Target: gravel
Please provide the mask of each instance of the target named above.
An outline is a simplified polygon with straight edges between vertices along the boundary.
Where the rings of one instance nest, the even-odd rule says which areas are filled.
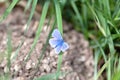
[[[28,30],[27,34],[24,35],[24,30],[26,26],[26,22],[28,18],[29,15],[23,15],[23,10],[17,6],[12,12],[0,25],[0,55],[1,55],[5,56],[5,57],[0,57],[0,75],[1,75],[7,72],[7,62],[5,54],[5,53],[7,46],[6,47],[7,41],[7,32],[9,29],[12,33],[12,53],[11,60],[13,56],[14,56],[17,49],[23,38],[24,40],[24,42],[19,52],[17,57],[12,63],[10,68],[10,72],[12,77],[12,80],[31,80],[32,78],[39,77],[43,75],[56,72],[57,66],[57,62],[58,56],[50,46],[48,45],[44,56],[40,64],[39,65],[38,69],[36,69],[36,66],[38,62],[38,59],[42,50],[43,46],[44,45],[50,30],[51,29],[47,28],[46,24],[48,21],[47,19],[45,22],[45,26],[44,24],[43,29],[40,35],[40,37],[35,48],[32,53],[29,60],[26,62],[24,61],[26,56],[30,50],[31,47],[34,40],[35,34],[36,29],[37,31],[37,26],[40,20],[33,18],[30,24],[30,28]],[[63,60],[62,64],[61,71],[66,72],[71,72],[64,76],[62,76],[58,79],[61,80],[93,80],[94,63],[93,58],[93,54],[92,50],[89,45],[89,42],[86,40],[85,39],[83,34],[74,30],[72,25],[71,24],[64,21],[63,20],[63,25],[64,33],[63,37],[70,47],[63,55]],[[3,8],[1,9],[0,10],[0,16],[3,10],[4,12],[4,8]]]

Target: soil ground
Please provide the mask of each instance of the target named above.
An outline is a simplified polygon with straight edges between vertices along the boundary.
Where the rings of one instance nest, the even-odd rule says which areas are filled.
[[[12,41],[12,56],[16,54],[15,53],[23,38],[24,40],[24,42],[18,53],[16,60],[15,59],[11,65],[10,71],[12,78],[12,80],[31,80],[36,77],[40,77],[41,76],[49,73],[53,73],[56,71],[58,55],[54,53],[54,49],[52,49],[48,44],[44,57],[41,62],[38,69],[37,69],[37,73],[35,68],[35,67],[37,63],[41,52],[47,38],[50,29],[47,25],[48,20],[46,19],[43,29],[40,35],[39,41],[38,41],[36,46],[30,58],[27,62],[24,62],[25,57],[28,53],[30,50],[32,44],[35,37],[35,33],[39,22],[39,16],[35,14],[30,24],[30,27],[26,35],[24,35],[24,31],[26,23],[28,19],[29,15],[23,15],[23,9],[19,7],[15,7],[8,17],[1,23],[0,24],[0,56],[1,54],[0,61],[0,75],[6,73],[7,60],[6,59],[5,54],[7,47],[7,37],[8,31],[11,31]],[[65,40],[70,46],[69,50],[66,51],[63,55],[63,60],[61,68],[61,71],[65,72],[69,71],[73,71],[65,76],[60,77],[59,80],[93,80],[93,74],[94,68],[93,70],[94,65],[93,58],[92,50],[89,45],[89,43],[84,37],[81,33],[74,30],[72,25],[64,21],[63,23],[64,35],[65,36],[63,36]],[[5,10],[5,7],[0,7],[0,17]],[[33,73],[35,73],[36,71],[36,74]]]

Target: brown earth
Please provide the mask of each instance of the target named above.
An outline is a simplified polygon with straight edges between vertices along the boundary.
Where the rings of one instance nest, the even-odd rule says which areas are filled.
[[[16,7],[11,13],[0,25],[0,68],[0,75],[5,74],[7,71],[7,62],[5,54],[7,47],[7,32],[10,31],[11,31],[12,41],[12,55],[10,56],[14,56],[16,51],[18,47],[22,41],[23,38],[24,40],[23,44],[19,51],[16,59],[12,62],[11,66],[10,71],[12,78],[12,80],[30,80],[36,77],[40,77],[41,76],[49,73],[53,73],[56,71],[58,55],[54,53],[54,51],[48,44],[44,57],[39,65],[39,69],[35,69],[36,64],[38,63],[38,59],[42,50],[43,46],[44,45],[46,40],[49,33],[50,28],[48,27],[47,26],[48,20],[46,19],[43,29],[40,35],[40,37],[35,48],[32,53],[29,60],[26,62],[24,62],[25,57],[28,53],[29,52],[35,36],[35,32],[37,28],[39,21],[39,16],[35,14],[30,24],[30,27],[26,35],[24,33],[25,26],[29,16],[29,14],[25,15],[23,15],[23,9],[19,7]],[[59,80],[93,80],[93,71],[94,71],[93,67],[94,63],[93,60],[93,56],[92,51],[87,40],[85,40],[84,36],[80,33],[74,30],[72,25],[64,21],[63,23],[64,35],[65,36],[63,36],[65,40],[70,46],[69,50],[66,51],[63,55],[63,60],[62,64],[61,71],[65,72],[69,71],[73,71],[65,76],[60,77]],[[5,7],[0,7],[0,17],[5,10]],[[37,72],[36,73],[36,74],[33,73]]]

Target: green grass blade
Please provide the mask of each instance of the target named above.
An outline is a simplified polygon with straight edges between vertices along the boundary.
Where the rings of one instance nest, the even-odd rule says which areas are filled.
[[[31,48],[28,54],[25,58],[25,60],[26,62],[29,58],[36,45],[39,38],[40,34],[42,30],[43,25],[45,20],[45,16],[46,17],[49,6],[50,1],[48,0],[47,0],[44,5],[43,8],[41,17],[38,27],[38,29],[37,29],[35,38]]]
[[[116,17],[118,12],[119,12],[120,4],[120,0],[117,0],[115,4],[114,10],[112,16],[112,18],[116,19],[114,18]]]
[[[104,14],[102,14],[99,12],[97,12],[100,23],[103,27],[106,33],[109,47],[110,49],[110,53],[115,53],[115,51],[113,41],[111,37],[111,35],[109,27],[110,27],[107,23],[106,17],[105,19],[103,15]],[[108,38],[108,36],[109,36],[109,37]]]
[[[59,2],[56,0],[54,0],[55,9],[56,13],[57,22],[58,28],[62,35],[63,35],[62,22],[62,18],[60,6]],[[58,74],[60,71],[60,70],[62,62],[62,57],[63,53],[61,51],[59,55],[58,54],[58,59],[57,72]],[[58,80],[59,75],[56,74],[57,78],[56,76],[56,80]]]
[[[111,60],[111,58],[109,58],[109,59],[102,67],[98,72],[97,79],[98,80],[99,77],[109,64]]]
[[[111,26],[107,25],[107,21],[106,18],[104,18],[102,14],[99,12],[97,12],[97,13],[99,17],[98,17],[101,25],[102,25],[106,33],[107,38],[109,47],[110,49],[110,53],[115,53],[114,45],[113,41],[111,37],[110,29],[108,28]]]
[[[27,4],[24,10],[25,13],[26,11],[27,10],[30,8],[32,1],[33,0],[28,0]]]
[[[106,33],[104,29],[101,25],[98,17],[93,7],[88,3],[87,4],[93,14],[93,16],[94,16],[96,20],[96,25],[97,23],[98,27],[103,35],[106,37]]]
[[[57,76],[55,75],[63,76],[67,74],[66,72],[60,72],[58,73],[53,73],[45,75],[42,76],[42,77],[34,79],[35,80],[55,80]]]
[[[57,22],[58,28],[61,33],[62,34],[63,34],[62,21],[62,16],[60,6],[59,2],[56,0],[54,0],[55,9],[56,13]]]
[[[39,57],[37,66],[37,68],[40,63],[43,57],[43,56],[45,53],[49,40],[51,37],[51,35],[54,29],[56,24],[56,19],[55,22],[54,22],[51,30],[48,36],[45,44],[42,50],[40,57]]]
[[[111,70],[112,65],[111,67],[111,62],[109,62],[107,69],[107,80],[111,80],[111,72],[112,68]]]
[[[108,28],[107,31],[109,33],[110,37],[108,37],[108,44],[110,49],[110,53],[113,54],[115,53],[114,43],[113,42],[110,31],[109,27],[106,28]]]
[[[113,54],[115,53],[114,45],[113,41],[111,37],[111,33],[109,27],[110,27],[107,23],[107,19],[108,18],[104,17],[104,14],[100,12],[97,10],[96,10],[98,17],[98,18],[100,22],[100,24],[104,29],[106,33],[107,38],[105,39],[107,39],[107,43],[109,47],[110,53]],[[107,71],[107,79],[110,80],[111,80],[111,73],[113,61],[111,60],[112,61],[108,64]]]
[[[117,70],[120,70],[120,58],[119,60]]]
[[[52,28],[48,36],[44,46],[42,50],[41,55],[40,54],[37,65],[36,69],[38,67],[45,53],[49,40],[53,31],[55,27],[56,22],[56,20],[53,24]]]
[[[9,7],[5,10],[4,14],[0,17],[0,22],[2,22],[10,13],[14,7],[18,2],[20,0],[13,0]]]
[[[88,25],[88,19],[87,21],[88,15],[87,16],[88,11],[87,13],[88,9],[87,6],[83,3],[82,7],[83,5],[82,10],[82,12],[84,21],[84,25],[87,29]]]
[[[104,10],[105,14],[107,14],[110,19],[111,17],[111,13],[110,9],[109,0],[102,0],[104,6]]]
[[[74,1],[71,1],[71,3],[72,7],[76,14],[76,16],[77,16],[79,21],[82,28],[82,31],[85,32],[85,28],[83,27],[85,27],[83,21],[81,14],[80,14],[76,5]]]
[[[2,75],[0,75],[0,80],[10,80],[10,78],[11,80],[10,75],[6,74]]]
[[[38,72],[38,69],[40,65],[39,65],[44,56],[44,55],[46,51],[47,46],[50,38],[51,38],[51,35],[54,29],[56,24],[56,20],[55,20],[52,26],[52,27],[51,31],[50,31],[46,41],[41,53],[39,54],[41,54],[38,59],[38,62],[35,68],[36,68],[35,74],[34,72],[32,79],[33,77],[34,79],[34,75]],[[51,18],[49,21],[50,23]],[[49,22],[48,25],[49,27]]]
[[[17,57],[20,50],[24,42],[24,39],[23,39],[16,50],[14,55],[11,59],[11,63],[13,63]]]
[[[115,30],[117,34],[120,34],[119,30],[117,28],[113,22],[114,21],[107,21],[108,25],[109,23],[111,27],[112,26]],[[113,35],[113,34],[112,33],[112,35]]]
[[[57,69],[57,73],[59,73],[61,68],[62,62],[63,52],[60,52],[58,56],[58,60]],[[59,76],[59,75],[56,74],[56,80],[58,80]]]
[[[11,59],[12,47],[12,43],[11,39],[12,41],[11,36],[11,32],[9,30],[8,33],[7,40],[8,38],[7,43],[7,66],[10,71],[11,62],[10,57]]]
[[[38,0],[34,0],[32,6],[32,8],[29,18],[27,22],[26,28],[24,32],[25,33],[28,31],[29,25],[35,11],[35,10]],[[19,45],[15,53],[15,54],[12,58],[12,62],[15,60],[24,42],[24,38]],[[28,5],[27,3],[28,7],[32,1],[33,0],[29,0]]]
[[[115,20],[119,20],[120,12],[120,0],[117,0],[114,8],[114,12],[112,16],[114,19]]]
[[[112,80],[120,80],[120,70],[118,71],[116,71],[112,78]]]
[[[114,71],[115,69],[113,76],[112,75],[112,80],[120,80],[120,60],[118,56],[114,58],[117,59],[116,62],[116,63],[114,67]],[[116,66],[116,64],[117,64],[117,65]],[[116,67],[117,67],[117,68],[116,69]]]
[[[100,52],[100,50],[95,49],[95,57],[94,62],[95,60],[94,71],[94,80],[97,80],[97,72],[98,74],[97,69],[98,59]]]
[[[28,31],[29,25],[35,11],[36,6],[37,2],[37,0],[34,0],[32,5],[32,9],[27,23],[26,28],[24,32],[25,33]],[[14,54],[11,60],[13,60],[11,62],[13,63],[15,60],[24,42],[24,39],[23,39],[16,50],[15,55]],[[30,4],[32,1],[33,0],[29,0],[27,6],[26,5],[27,9],[29,5],[30,7]]]
[[[28,31],[29,25],[32,18],[35,11],[35,10],[38,0],[34,0],[32,6],[32,7],[29,18],[27,22],[26,29],[25,28],[25,33]]]
[[[102,54],[105,61],[106,63],[107,59],[107,55],[106,57],[105,53],[103,49],[97,40],[94,40],[97,45],[99,48]]]

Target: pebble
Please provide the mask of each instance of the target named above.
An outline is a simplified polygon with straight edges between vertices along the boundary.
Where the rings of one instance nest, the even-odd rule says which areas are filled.
[[[23,77],[18,77],[16,78],[12,79],[14,80],[25,80],[25,78]]]
[[[50,66],[49,68],[48,64],[43,64],[42,67],[43,65],[43,70],[47,72],[47,73],[50,72]]]
[[[4,68],[4,72],[7,73],[9,72],[9,69],[6,65]]]
[[[28,70],[32,68],[32,61],[30,59],[26,64],[26,69]]]
[[[17,72],[21,69],[21,65],[17,64],[15,64],[14,68],[15,72]]]

